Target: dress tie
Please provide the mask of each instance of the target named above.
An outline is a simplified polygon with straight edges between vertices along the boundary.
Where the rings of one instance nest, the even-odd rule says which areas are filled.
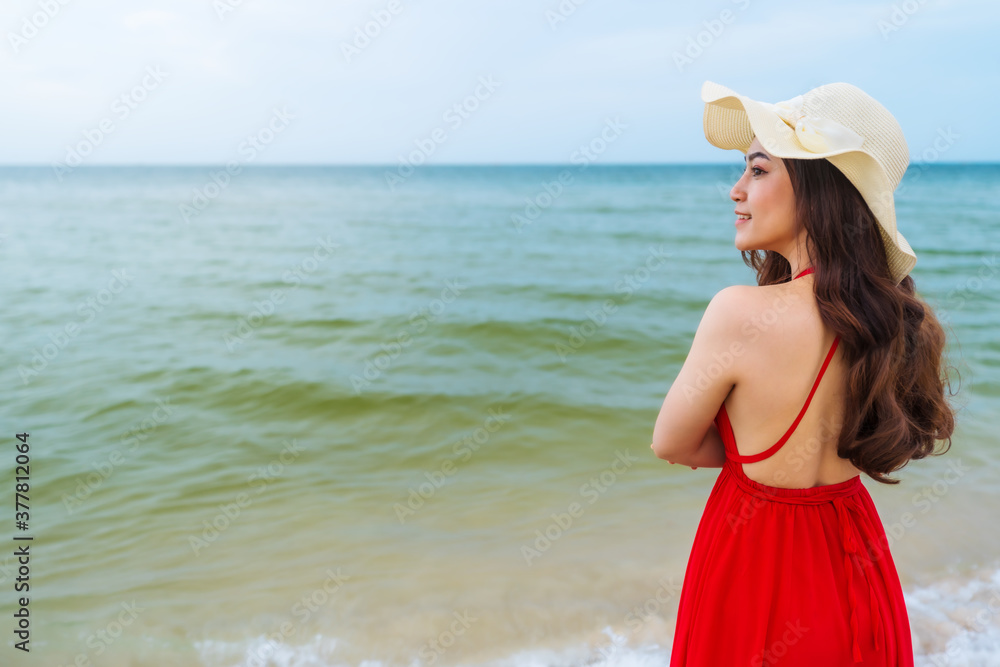
[[[860,557],[859,553],[862,541],[856,527],[849,514],[848,506],[854,510],[854,504],[846,498],[836,498],[833,503],[837,511],[841,527],[845,551],[844,556],[844,566],[847,577],[848,598],[850,609],[850,623],[854,662],[862,662],[862,657],[858,637],[857,599],[853,586],[854,564]],[[870,596],[869,602],[871,615],[874,625],[873,632],[876,652],[881,651],[883,630],[882,613],[871,577],[867,570],[867,565],[858,564],[868,584]],[[869,560],[866,556],[865,563]]]

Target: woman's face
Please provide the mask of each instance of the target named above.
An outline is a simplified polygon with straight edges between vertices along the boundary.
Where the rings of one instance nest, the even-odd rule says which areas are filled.
[[[789,258],[795,247],[798,230],[795,221],[795,199],[789,176],[781,159],[770,155],[762,146],[756,136],[745,155],[746,167],[742,175],[730,191],[730,197],[736,202],[735,211],[739,214],[747,214],[751,218],[745,219],[738,214],[735,221],[736,231],[735,245],[740,251],[771,250]]]

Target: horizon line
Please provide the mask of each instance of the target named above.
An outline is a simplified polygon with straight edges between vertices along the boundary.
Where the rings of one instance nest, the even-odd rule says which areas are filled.
[[[274,162],[251,164],[239,164],[239,168],[278,167],[359,167],[396,169],[403,166],[419,169],[427,167],[566,167],[578,169],[593,167],[648,166],[741,166],[737,160],[722,162],[604,162],[582,165],[565,162],[461,162],[414,165],[402,165],[398,163],[330,162]],[[15,163],[0,163],[0,168],[61,168],[71,170],[92,168],[151,167],[179,167],[226,168],[228,163],[224,162],[155,162],[147,163],[131,162],[86,164],[72,167],[58,163],[41,163],[37,162]],[[975,160],[955,161],[940,160],[927,162],[911,161],[908,166],[955,165],[974,165],[981,166],[1000,165],[1000,161]]]

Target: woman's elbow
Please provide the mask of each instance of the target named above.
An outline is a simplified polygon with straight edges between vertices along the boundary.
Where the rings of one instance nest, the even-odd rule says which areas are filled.
[[[657,458],[674,462],[679,460],[679,457],[683,457],[683,453],[678,446],[678,429],[667,419],[662,411],[655,423],[652,431],[651,448],[654,454]]]
[[[660,459],[667,460],[675,460],[676,452],[672,449],[666,443],[661,440],[654,439],[651,448],[655,456]]]

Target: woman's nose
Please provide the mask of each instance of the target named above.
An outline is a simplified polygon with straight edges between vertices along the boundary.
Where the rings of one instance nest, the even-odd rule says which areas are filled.
[[[745,197],[745,192],[743,186],[743,178],[741,177],[733,186],[730,191],[730,198],[734,201],[739,201]]]

